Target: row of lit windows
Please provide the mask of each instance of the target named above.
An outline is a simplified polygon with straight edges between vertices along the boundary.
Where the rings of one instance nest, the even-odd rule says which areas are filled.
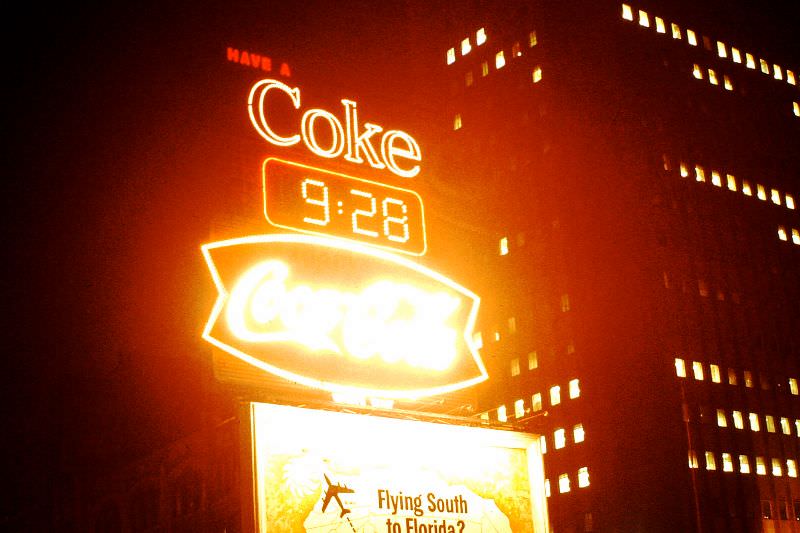
[[[524,399],[517,399],[514,403],[514,418],[523,418],[528,412],[537,412],[543,410],[543,402],[542,393],[538,392],[531,395],[531,405],[529,411],[526,407]],[[562,401],[562,393],[560,385],[554,385],[549,390],[549,400],[550,406],[554,406],[559,405]],[[576,378],[569,381],[567,389],[569,399],[576,399],[580,397],[581,392],[579,379]],[[496,410],[497,420],[501,422],[508,422],[509,415],[505,405],[501,405]],[[489,413],[485,412],[481,416],[484,420],[489,420]]]
[[[564,448],[567,444],[567,430],[564,428],[556,428],[553,434],[553,448],[556,450]],[[573,444],[578,444],[584,442],[585,438],[585,432],[582,423],[577,423],[572,428],[572,440]],[[540,435],[540,447],[543,454],[547,454],[547,439],[545,435]]]
[[[778,206],[784,205],[789,210],[795,210],[795,201],[793,195],[784,193],[774,188],[767,189],[764,185],[756,183],[754,188],[750,181],[738,179],[731,174],[712,169],[707,169],[698,164],[693,165],[680,160],[679,165],[680,178],[686,178],[693,177],[695,181],[705,183],[710,181],[712,185],[735,192],[741,191],[745,196],[755,197],[762,201],[769,201]],[[665,170],[671,170],[671,165],[668,158],[665,154],[663,158]]]
[[[794,244],[800,245],[800,230],[795,228],[791,228],[791,239]],[[783,226],[778,226],[778,238],[783,241],[788,241],[787,229]]]
[[[460,44],[460,50],[461,56],[466,56],[472,51],[472,42],[470,37],[465,37]],[[475,34],[475,45],[480,46],[487,41],[487,36],[484,28],[479,28]],[[453,64],[456,60],[456,48],[454,47],[448,49],[446,55],[446,60],[448,65]]]
[[[749,429],[754,432],[761,432],[761,418],[759,414],[751,412],[747,414],[747,418]],[[737,410],[732,410],[730,414],[730,418],[733,425],[737,429],[745,429],[744,416],[742,412]],[[786,417],[778,417],[778,423],[782,433],[786,435],[792,435],[792,421]],[[729,427],[727,412],[723,409],[716,409],[717,426],[726,428]],[[764,426],[767,432],[772,433],[777,433],[776,419],[771,415],[764,415]],[[796,435],[800,438],[800,419],[795,419],[794,423]]]
[[[798,478],[797,462],[793,459],[786,459],[785,464],[780,459],[774,458],[768,463],[764,457],[760,456],[755,457],[755,471],[748,455],[738,455],[738,472],[744,474],[767,475],[767,466],[769,465],[772,476],[781,478],[784,474],[784,465],[786,476],[793,478]],[[704,467],[706,470],[713,471],[720,469],[724,472],[733,472],[737,471],[737,467],[734,463],[734,454],[723,452],[720,457],[720,462],[718,463],[716,454],[711,451],[705,451],[703,455],[704,459]],[[689,450],[688,455],[688,462],[689,468],[696,469],[700,468],[697,451]]]
[[[558,476],[558,493],[567,493],[571,491],[571,480],[569,474],[563,473]],[[584,488],[589,486],[590,484],[588,467],[581,467],[577,473],[577,484],[578,488]],[[547,498],[551,496],[550,480],[545,478],[545,494]]]
[[[694,378],[699,381],[705,380],[706,375],[705,366],[702,362],[692,361],[692,373]],[[719,365],[713,364],[708,364],[708,373],[712,382],[717,383],[722,383],[722,375]],[[687,377],[687,368],[686,361],[681,358],[675,358],[675,367],[677,376],[683,378]],[[727,368],[727,384],[737,386],[739,381],[739,376],[736,370],[732,368]],[[753,373],[748,370],[744,370],[742,374],[744,385],[748,388],[754,388],[755,384]],[[791,377],[788,380],[789,390],[792,395],[800,395],[800,391],[798,387],[798,379]],[[760,387],[767,391],[770,387],[769,379],[765,374],[760,374]]]
[[[757,61],[754,55],[750,53],[743,53],[737,48],[718,40],[716,40],[716,55],[722,59],[729,59],[736,64],[744,64],[749,69],[754,70],[759,69],[763,73],[771,76],[776,80],[785,80],[792,85],[797,84],[794,72],[788,69],[784,70],[779,64],[772,65],[763,58]],[[654,25],[657,33],[667,34],[667,24],[662,18],[657,16],[653,17],[655,23],[651,25],[651,17],[646,11],[638,10],[637,16],[638,24],[643,27],[650,27]],[[634,22],[634,11],[630,5],[622,3],[622,19]],[[673,40],[683,40],[683,34],[679,25],[675,23],[670,23],[669,27]],[[685,33],[687,43],[692,46],[698,46],[697,34],[692,29],[687,29]],[[702,36],[704,48],[710,51],[715,50],[710,38]]]
[[[715,70],[711,68],[705,69],[694,63],[692,71],[693,77],[699,80],[707,79],[711,85],[720,86],[720,81],[719,76]],[[733,90],[733,85],[731,79],[727,74],[723,74],[722,77],[723,84],[722,85],[726,90],[731,91]]]

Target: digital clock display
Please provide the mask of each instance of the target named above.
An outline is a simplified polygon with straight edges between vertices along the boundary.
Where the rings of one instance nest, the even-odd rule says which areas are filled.
[[[308,233],[349,239],[414,255],[423,255],[426,250],[426,241],[423,204],[419,195],[413,191],[274,158],[267,158],[263,165],[264,214],[270,223],[276,226]]]

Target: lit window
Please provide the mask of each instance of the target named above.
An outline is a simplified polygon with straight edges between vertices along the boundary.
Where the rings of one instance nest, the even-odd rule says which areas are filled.
[[[689,468],[695,469],[699,467],[698,462],[697,456],[694,450],[689,450],[688,455],[688,462]]]
[[[535,31],[531,31],[530,33],[529,31],[529,37],[528,41],[529,47],[533,47],[537,45],[538,43],[537,35]]]
[[[566,493],[570,491],[570,482],[568,474],[560,474],[558,479],[559,493]]]
[[[783,75],[782,70],[780,66],[774,63],[773,67],[774,79],[778,80],[782,80],[783,79]]]
[[[720,58],[726,58],[727,56],[727,52],[726,45],[722,42],[721,41],[717,41],[717,51]]]
[[[714,452],[706,451],[705,456],[706,470],[716,470],[716,464],[715,457],[713,453]]]
[[[734,411],[736,410],[732,411],[732,416],[734,423],[734,427],[737,429],[742,429],[744,428],[743,419],[742,413],[739,411]]]
[[[473,72],[472,71],[468,71],[465,75],[465,85],[468,86],[472,86],[474,82]]]
[[[741,63],[742,61],[740,52],[737,48],[733,47],[731,47],[731,51],[732,59],[735,63]]]
[[[736,386],[738,383],[737,375],[735,370],[729,367],[728,372],[728,384],[731,385]]]
[[[702,80],[703,78],[703,71],[699,65],[694,63],[693,68],[693,76],[697,79]]]
[[[728,75],[727,74],[723,76],[724,84],[724,88],[729,91],[733,91],[733,86],[731,81]]]
[[[509,252],[508,242],[508,238],[506,237],[502,237],[499,242],[499,253],[502,257],[503,256],[507,255]]]
[[[546,454],[547,452],[547,443],[545,435],[540,435],[540,439],[539,440],[541,452],[542,454]]]
[[[569,395],[570,399],[577,399],[580,395],[580,390],[579,379],[572,379],[569,383]]]
[[[748,417],[749,419],[749,423],[751,431],[757,432],[760,431],[760,426],[759,419],[757,413],[753,413],[751,412]]]
[[[678,39],[678,40],[682,39],[680,27],[677,24],[673,23],[671,25],[672,35],[673,39]]]
[[[564,428],[557,428],[554,432],[554,449],[561,449],[565,447],[566,441],[566,434]]]
[[[701,182],[705,182],[705,173],[703,168],[699,165],[695,165],[695,177],[696,181]]]
[[[483,77],[487,76],[489,73],[489,68],[488,63],[487,61],[483,61],[481,65],[481,73]]]
[[[458,130],[462,128],[462,119],[460,114],[456,114],[454,118],[453,125],[453,130]]]
[[[736,180],[734,176],[730,174],[726,174],[727,182],[727,188],[732,191],[737,191],[737,187]]]
[[[686,369],[685,362],[684,360],[680,358],[676,358],[675,361],[676,375],[679,377],[686,377]]]
[[[695,46],[697,46],[697,42],[696,35],[694,31],[690,29],[686,29],[687,37],[687,41],[690,45]]]
[[[709,68],[708,70],[709,82],[713,85],[718,85],[718,81],[715,70]]]
[[[535,351],[533,351],[528,353],[528,369],[531,370],[538,368],[538,353]]]
[[[755,69],[755,62],[754,57],[751,53],[746,53],[746,64],[747,68],[751,69]]]
[[[792,229],[792,242],[797,245],[800,245],[800,231],[797,229]]]
[[[727,420],[725,412],[723,409],[717,409],[716,414],[717,412],[717,423],[719,427],[727,427]]]
[[[486,33],[484,28],[480,28],[476,33],[476,45],[479,46],[485,43],[487,39]]]
[[[500,51],[496,53],[495,58],[495,65],[496,69],[500,69],[501,68],[506,64],[505,60],[504,53],[503,51]]]
[[[561,311],[564,312],[568,312],[570,309],[570,304],[569,295],[567,294],[562,294],[561,297]]]
[[[771,200],[774,204],[779,205],[781,205],[781,195],[779,191],[775,189],[771,189],[770,194]]]
[[[511,376],[518,376],[520,373],[520,363],[519,358],[515,358],[511,360],[510,366]]]
[[[536,66],[532,72],[532,79],[533,83],[538,83],[542,78],[542,69],[540,66]]]
[[[703,363],[694,361],[692,364],[694,378],[697,380],[704,380],[704,373],[702,364]]]
[[[775,433],[776,429],[774,421],[774,417],[771,415],[765,415],[765,423],[767,431],[771,433]]]
[[[639,24],[644,27],[650,27],[650,22],[648,13],[642,10],[639,10],[638,15],[639,13]]]
[[[655,18],[656,26],[657,33],[666,33],[664,21],[661,17],[656,16]]]
[[[532,409],[535,413],[542,410],[542,398],[541,393],[536,393],[532,395]]]
[[[511,57],[520,57],[522,54],[520,47],[520,43],[519,42],[515,42],[512,46],[511,53]]]
[[[766,193],[765,188],[763,185],[757,184],[757,196],[760,200],[765,201],[766,201]]]
[[[752,192],[751,187],[748,181],[744,180],[742,184],[742,192],[747,196],[752,196]]]
[[[715,383],[721,383],[721,375],[719,366],[714,364],[710,364],[710,370],[711,380]]]
[[[793,210],[795,209],[795,205],[793,197],[789,194],[785,194],[785,204],[787,208]]]
[[[685,178],[689,176],[689,171],[687,166],[684,162],[680,162],[680,173],[681,177]]]
[[[632,10],[630,6],[626,4],[622,4],[622,18],[626,20],[633,21],[633,14]]]
[[[789,383],[790,393],[793,395],[798,395],[799,391],[798,390],[798,382],[796,378],[789,378]]]
[[[447,57],[447,64],[449,65],[454,63],[456,57],[454,48],[450,48],[447,52],[446,59]]]
[[[789,70],[786,71],[787,82],[792,85],[796,85],[796,81],[795,76],[793,71]]]
[[[766,469],[764,459],[763,457],[756,457],[756,474],[759,475],[766,475]]]
[[[485,420],[488,421],[489,419],[489,413],[487,412],[483,412],[485,413],[481,413],[480,416],[481,420]]]
[[[746,474],[750,473],[750,469],[749,460],[748,456],[744,455],[739,455],[740,471],[741,473]]]
[[[466,38],[461,41],[461,55],[464,56],[468,54],[471,50],[471,44],[469,38]]]
[[[551,492],[550,483],[549,479],[545,479],[545,494],[548,499],[551,495]]]
[[[578,471],[578,488],[584,488],[590,486],[588,467],[581,467]]]
[[[506,422],[507,420],[507,416],[506,409],[505,405],[503,405],[497,408],[497,417],[500,422]]]
[[[773,458],[771,462],[772,466],[772,475],[776,477],[781,477],[783,473],[782,470],[782,465],[780,460],[778,459]]]
[[[722,186],[721,177],[718,171],[712,171],[712,184],[716,186],[720,187]]]
[[[561,400],[560,391],[560,386],[557,385],[550,388],[550,404],[553,406],[560,404]]]
[[[722,453],[722,457],[723,469],[724,472],[734,472],[732,457],[730,453]]]
[[[514,404],[515,419],[516,418],[521,418],[525,415],[524,400],[520,399],[517,399]]]
[[[778,235],[779,239],[783,241],[787,241],[787,235],[784,227],[779,225],[778,230]]]
[[[584,429],[582,424],[576,424],[573,428],[573,439],[574,443],[582,443],[585,439],[585,434]]]
[[[476,332],[473,336],[473,345],[474,343],[476,349],[480,349],[483,348],[482,332]]]
[[[800,117],[800,103],[796,102],[793,102],[793,111],[794,115]]]
[[[790,424],[789,419],[785,417],[781,417],[780,419],[780,423],[782,431],[783,434],[787,435],[791,435],[791,428]]]
[[[786,464],[787,474],[789,477],[796,478],[797,476],[797,464],[795,460],[791,459],[787,459]],[[798,516],[797,519],[800,519]]]
[[[743,374],[744,374],[745,387],[749,388],[753,388],[754,384],[753,380],[752,373],[751,371],[745,370]]]
[[[770,70],[769,65],[767,61],[763,59],[760,59],[759,61],[761,72],[768,75],[770,74]]]
[[[800,419],[796,419],[798,420],[795,420],[795,427],[797,436],[800,437]]]

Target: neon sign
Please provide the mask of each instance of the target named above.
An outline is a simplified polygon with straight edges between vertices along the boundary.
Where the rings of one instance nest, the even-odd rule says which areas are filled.
[[[298,144],[301,140],[312,153],[322,158],[335,158],[343,156],[345,160],[359,164],[367,164],[374,169],[387,169],[398,176],[408,178],[416,176],[420,170],[421,152],[418,144],[412,136],[401,130],[385,130],[381,126],[367,122],[360,124],[356,102],[345,99],[340,100],[344,107],[344,123],[335,115],[329,111],[317,108],[308,109],[301,115],[298,131],[290,135],[282,135],[273,130],[269,121],[271,115],[267,103],[267,96],[270,91],[276,91],[285,96],[283,103],[298,111],[302,105],[300,90],[273,79],[265,79],[258,82],[252,87],[248,97],[248,113],[254,128],[264,139],[275,146],[288,147]]]
[[[423,255],[426,250],[426,241],[423,203],[417,192],[269,157],[263,164],[264,213],[268,221],[275,226],[315,234],[329,235],[358,241],[415,255]]]
[[[260,235],[207,244],[201,247],[219,294],[202,336],[209,342],[259,369],[301,384],[334,392],[356,393],[387,398],[416,398],[457,390],[485,380],[488,375],[471,338],[480,298],[442,275],[399,256],[356,243],[307,235]]]

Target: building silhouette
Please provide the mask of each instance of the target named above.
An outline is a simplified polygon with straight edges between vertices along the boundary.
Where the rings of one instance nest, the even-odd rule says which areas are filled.
[[[449,217],[452,239],[465,242],[462,252],[476,267],[469,283],[484,298],[479,335],[491,379],[480,388],[479,410],[486,419],[519,424],[543,436],[551,529],[557,532],[598,531],[797,531],[800,520],[799,450],[800,418],[798,332],[800,328],[800,179],[800,66],[796,57],[742,8],[675,2],[510,2],[501,7],[479,2],[450,2],[440,33],[442,155],[447,160],[438,171],[460,212]]]

